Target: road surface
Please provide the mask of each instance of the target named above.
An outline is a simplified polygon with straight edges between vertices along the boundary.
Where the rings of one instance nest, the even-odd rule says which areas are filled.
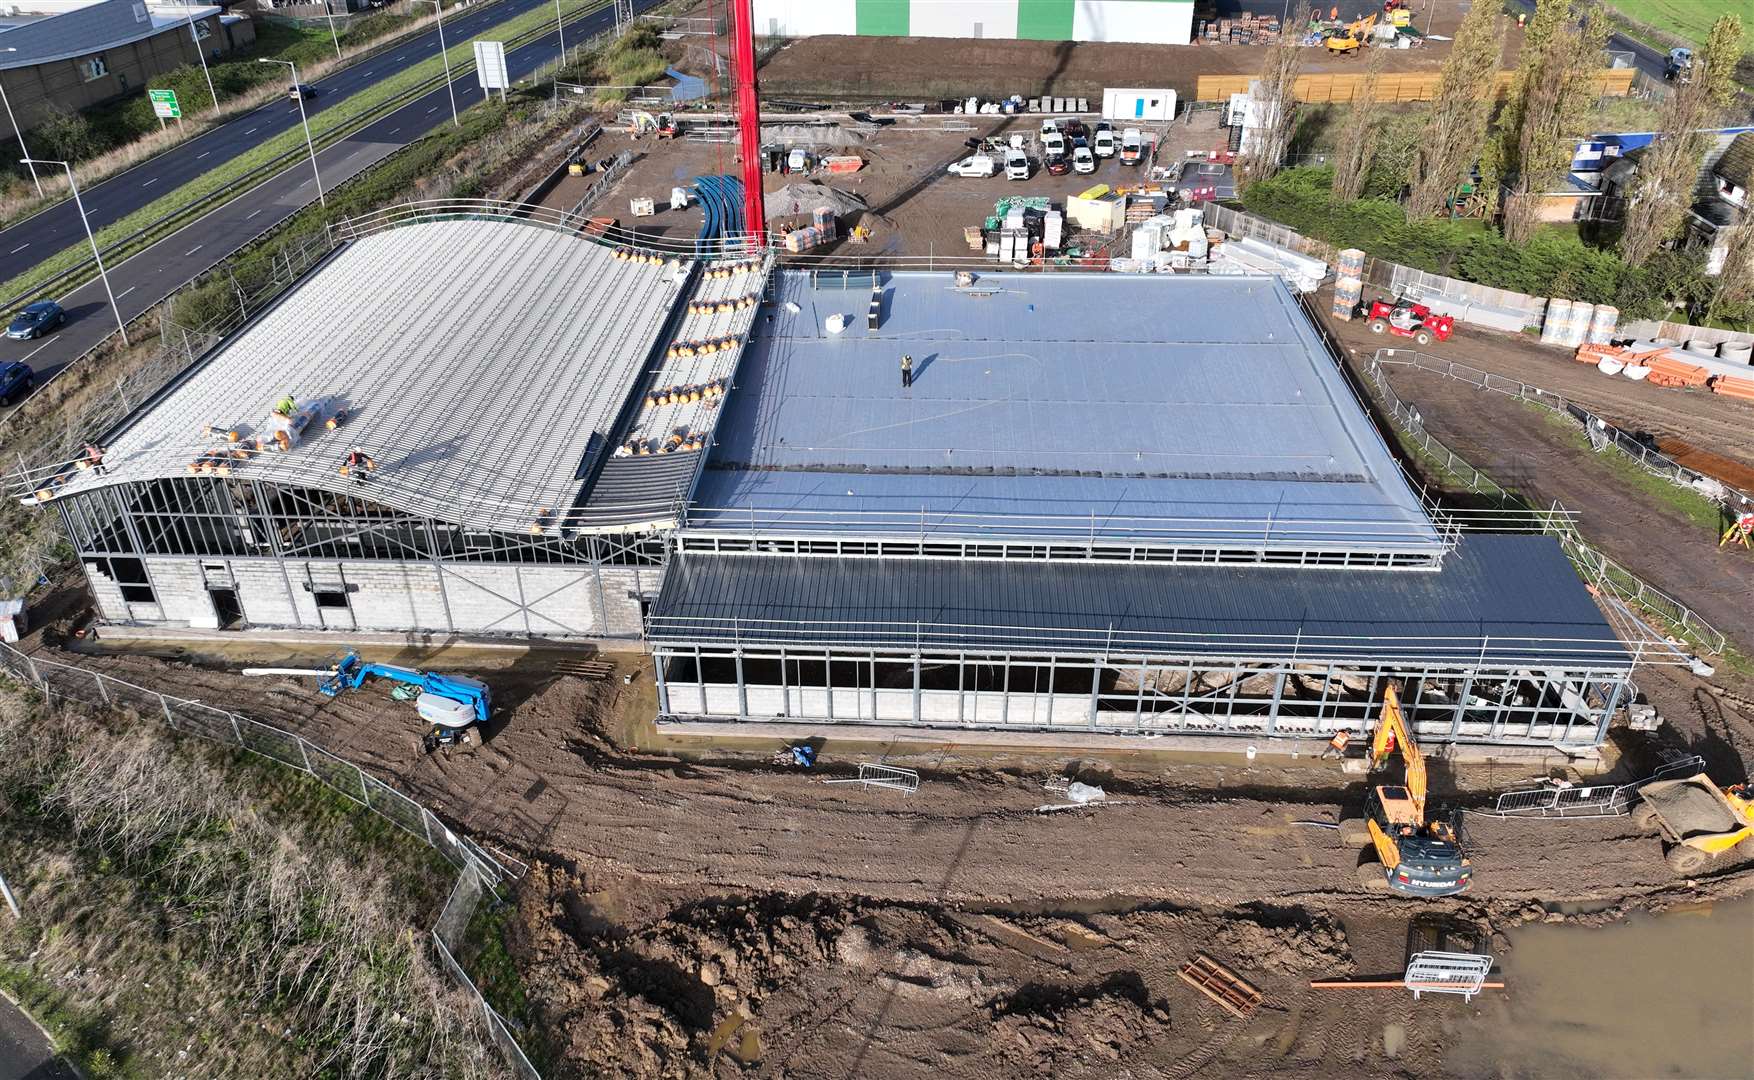
[[[228,161],[301,124],[298,107],[283,95],[81,192],[81,196],[94,230],[103,228]],[[72,201],[63,201],[0,231],[0,282],[25,272],[40,261],[86,238]],[[381,81],[438,54],[437,28],[396,45],[393,50],[370,55],[324,78],[309,83],[318,93],[304,104],[311,116],[345,104],[353,96]],[[477,3],[446,21],[445,38],[453,47],[498,23],[551,0],[500,0],[494,3]]]
[[[0,997],[0,1080],[76,1080],[76,1074],[58,1057],[47,1039],[33,1021],[7,999]]]
[[[110,281],[124,320],[135,318],[195,277],[316,199],[309,158],[293,161],[286,169],[128,259],[108,266]],[[336,186],[441,125],[452,122],[446,88],[442,85],[317,154],[325,191]],[[36,341],[0,340],[0,362],[16,360],[29,364],[41,382],[103,340],[117,328],[100,281],[93,281],[57,298],[69,314],[66,328]],[[507,69],[514,82],[555,57],[558,45],[553,32],[507,53]],[[613,24],[613,9],[606,7],[567,24],[568,41],[581,41]],[[477,103],[482,94],[472,72],[453,81],[460,108]],[[636,12],[651,7],[658,0],[634,0]]]

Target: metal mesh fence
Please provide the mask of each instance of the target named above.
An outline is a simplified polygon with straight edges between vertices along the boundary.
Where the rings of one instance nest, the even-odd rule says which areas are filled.
[[[1508,503],[1517,497],[1426,431],[1417,409],[1402,400],[1390,385],[1383,365],[1394,363],[1414,364],[1417,358],[1424,357],[1416,366],[1463,380],[1476,386],[1508,393],[1515,387],[1515,396],[1583,421],[1587,424],[1600,419],[1556,394],[1437,358],[1404,350],[1380,350],[1369,363],[1368,372],[1382,404],[1408,439],[1469,490]],[[1549,511],[1530,510],[1543,523],[1543,531],[1558,538],[1563,550],[1584,580],[1624,603],[1642,609],[1664,622],[1673,632],[1706,653],[1721,654],[1728,644],[1725,635],[1676,599],[1652,586],[1586,542],[1571,525],[1572,515],[1556,502]]]
[[[459,871],[457,882],[434,928],[433,942],[444,967],[480,1008],[490,1041],[499,1048],[512,1072],[525,1080],[540,1080],[540,1076],[518,1044],[509,1023],[492,1008],[452,954],[483,896],[524,875],[528,867],[502,854],[491,853],[445,826],[430,810],[344,760],[292,732],[221,709],[169,695],[65,663],[33,657],[0,642],[0,675],[37,690],[45,699],[122,710],[143,719],[161,720],[177,731],[253,752],[309,775],[429,844]]]

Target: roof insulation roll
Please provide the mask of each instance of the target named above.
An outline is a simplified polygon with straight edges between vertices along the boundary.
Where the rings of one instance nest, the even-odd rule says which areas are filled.
[[[1564,336],[1561,344],[1574,348],[1583,344],[1594,315],[1595,305],[1581,302],[1574,302],[1564,325]]]
[[[1618,308],[1607,304],[1597,305],[1589,324],[1586,341],[1593,344],[1606,344],[1611,340],[1617,327],[1619,312]]]
[[[1555,298],[1548,301],[1539,341],[1543,344],[1557,345],[1563,344],[1571,313],[1572,301],[1565,299]]]

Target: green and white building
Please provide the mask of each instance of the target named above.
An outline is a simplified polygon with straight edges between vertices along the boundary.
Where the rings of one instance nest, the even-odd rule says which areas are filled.
[[[1193,0],[753,0],[757,34],[790,37],[825,35],[892,36],[1190,44],[1193,30]]]

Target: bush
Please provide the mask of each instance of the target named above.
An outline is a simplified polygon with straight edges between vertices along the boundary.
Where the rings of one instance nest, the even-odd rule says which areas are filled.
[[[1696,311],[1710,296],[1710,283],[1704,278],[1701,259],[1691,252],[1662,252],[1639,270],[1624,265],[1612,252],[1588,245],[1567,227],[1544,228],[1525,246],[1517,247],[1478,221],[1442,220],[1408,221],[1400,204],[1384,197],[1337,203],[1331,196],[1331,168],[1294,168],[1244,190],[1242,201],[1246,209],[1340,248],[1357,248],[1382,259],[1484,285],[1539,296],[1554,296],[1619,306],[1623,319],[1673,317],[1676,307]]]

